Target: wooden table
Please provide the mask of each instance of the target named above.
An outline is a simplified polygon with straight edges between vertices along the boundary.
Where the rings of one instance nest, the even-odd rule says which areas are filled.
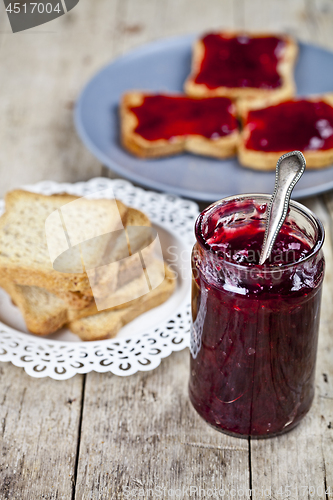
[[[209,428],[192,409],[187,394],[189,352],[185,351],[172,354],[154,371],[123,378],[112,375],[92,373],[60,382],[48,379],[32,379],[23,370],[6,363],[0,364],[0,500],[76,499],[185,498],[204,499],[224,488],[228,492],[216,498],[249,498],[249,488],[254,499],[333,499],[333,306],[333,256],[332,239],[333,195],[329,194],[305,201],[324,221],[327,233],[325,248],[327,267],[324,287],[316,381],[316,396],[311,411],[294,431],[281,437],[268,440],[245,440],[228,437]],[[72,115],[73,103],[85,82],[104,64],[133,47],[156,38],[217,28],[245,28],[255,30],[273,30],[289,32],[302,40],[314,42],[333,49],[333,2],[328,0],[154,0],[82,0],[71,13],[39,28],[12,35],[6,15],[2,15],[0,26],[0,134],[0,196],[11,188],[45,179],[61,181],[77,181],[108,173],[80,142],[74,130]]]

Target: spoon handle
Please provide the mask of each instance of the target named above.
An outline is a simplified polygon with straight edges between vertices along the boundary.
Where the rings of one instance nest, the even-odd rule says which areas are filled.
[[[259,262],[260,265],[263,265],[270,255],[277,236],[287,215],[291,193],[294,187],[302,175],[305,169],[306,163],[305,159],[302,153],[298,151],[294,151],[285,154],[280,157],[277,163],[276,167],[275,188],[268,208],[265,234]]]

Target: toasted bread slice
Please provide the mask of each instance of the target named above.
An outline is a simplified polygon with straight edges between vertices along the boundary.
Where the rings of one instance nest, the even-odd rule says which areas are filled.
[[[269,104],[264,100],[248,103],[243,103],[239,108],[241,114],[243,125],[238,148],[238,159],[243,166],[261,170],[274,170],[279,157],[289,151],[300,150],[305,156],[307,168],[319,168],[333,164],[333,92],[321,96],[299,97],[274,105]]]
[[[230,100],[222,98],[196,100],[177,94],[155,94],[133,91],[123,95],[120,106],[121,130],[121,141],[123,146],[133,154],[142,158],[155,158],[177,154],[187,151],[197,154],[223,158],[235,155],[238,136],[238,125],[236,117],[236,108]]]
[[[74,309],[68,309],[68,304],[56,295],[41,287],[20,285],[14,283],[3,279],[0,282],[0,287],[4,289],[10,296],[13,302],[19,309],[24,319],[27,328],[30,332],[40,336],[52,333],[63,326],[68,320],[68,315],[69,311],[76,317],[81,317],[85,312],[93,314],[97,311],[95,305],[80,310]]]
[[[103,259],[106,265],[102,265],[92,270],[87,271],[94,299],[108,296],[131,281],[139,277],[142,273],[142,266],[138,250],[143,251],[145,258],[145,264],[148,265],[153,259],[154,244],[151,243],[154,235],[150,221],[146,215],[139,210],[128,207],[125,224],[125,229],[116,240],[115,242],[111,241],[111,245],[106,248]],[[134,256],[131,258],[127,257]]]
[[[133,301],[128,307],[117,310],[112,310],[101,312],[93,316],[89,316],[75,321],[71,321],[68,325],[71,331],[76,334],[84,341],[92,341],[105,339],[115,337],[120,329],[134,319],[145,312],[165,302],[170,296],[174,290],[175,286],[175,279],[173,273],[170,268],[166,267],[166,275],[164,281],[156,288],[152,290],[147,294]]]
[[[63,273],[53,269],[45,233],[45,222],[49,216],[63,206],[67,217],[66,228],[70,230],[74,240],[80,237],[80,232],[76,230],[75,225],[68,223],[68,215],[72,215],[74,219],[78,219],[78,226],[83,226],[88,235],[102,234],[102,237],[92,238],[85,247],[85,263],[116,261],[128,254],[128,238],[120,227],[133,226],[151,226],[149,219],[141,211],[127,207],[118,200],[88,200],[64,194],[60,195],[46,196],[21,190],[17,190],[7,194],[6,199],[6,212],[0,219],[0,278],[24,285],[42,287],[55,294],[66,302],[70,308],[82,309],[90,306],[93,302],[93,295],[88,277],[86,272]],[[137,231],[131,242],[134,250],[149,243],[149,232]],[[79,200],[80,205],[76,210],[72,209],[71,202]],[[109,278],[109,290],[111,280],[117,283],[117,269],[114,276]],[[81,254],[79,254],[79,262],[72,260],[82,268]],[[64,265],[72,264],[68,258]]]
[[[185,82],[184,89],[189,96],[200,98],[212,96],[224,96],[233,99],[250,100],[258,98],[270,98],[277,102],[284,100],[294,95],[296,89],[293,74],[294,67],[298,52],[297,43],[288,35],[275,35],[264,33],[252,33],[236,31],[224,31],[226,32],[208,33],[196,42],[193,47],[192,66],[191,73]]]
[[[148,227],[146,229],[151,229],[151,223],[147,216],[139,210],[129,207],[123,219],[127,237],[124,233],[115,240],[110,240],[110,244],[105,251],[105,255],[104,260],[116,261],[118,259],[122,259],[129,249],[132,254],[149,245],[151,236],[151,231],[141,231],[140,228]],[[115,269],[114,267],[105,273],[105,267],[95,269],[95,281],[98,281],[100,291],[104,287],[105,293],[112,293],[116,288],[122,286],[131,280],[136,278],[141,270],[138,270],[134,264],[128,265],[128,262],[119,262],[119,266]],[[88,290],[73,292],[69,291],[65,292],[61,290],[48,287],[48,291],[56,295],[67,303],[67,307],[75,309],[83,309],[95,304],[91,288]],[[135,232],[130,230],[131,227],[137,229]],[[130,248],[127,247],[130,242]]]
[[[63,268],[83,270],[81,253],[72,254],[71,249],[77,249],[79,243],[83,247],[86,242],[81,243],[87,234],[87,244],[84,249],[85,253],[84,264],[90,266],[103,257],[106,246],[115,233],[123,228],[122,218],[126,215],[127,207],[119,201],[106,199],[92,200],[66,195],[57,195],[47,196],[22,190],[18,190],[7,193],[6,198],[6,211],[0,219],[0,278],[14,281],[21,284],[38,286],[65,292],[80,292],[84,291],[89,295],[90,287],[86,272],[57,272],[53,267],[51,258],[59,255]],[[46,236],[47,229],[46,224],[47,219],[51,222],[49,226],[49,241]],[[66,231],[63,230],[66,223]]]
[[[69,322],[75,321],[81,318],[97,314],[98,312],[95,302],[84,309],[80,310],[68,308],[68,304],[58,297],[45,289],[39,287],[19,285],[6,280],[0,280],[0,285],[10,296],[15,304],[20,310],[29,331],[37,335],[47,335],[54,332]],[[118,289],[113,296],[114,302],[119,305],[108,309],[113,311],[128,310],[130,307],[138,305],[143,299],[146,304],[144,296],[132,300],[132,296],[136,296],[143,290],[142,283],[142,277],[140,276],[131,282]],[[149,299],[148,304],[150,308],[155,307],[155,296],[156,300],[156,305],[163,302],[171,294],[174,289],[175,283],[174,274],[166,264],[163,268],[166,277],[160,286],[148,293]],[[158,261],[153,261],[150,266],[150,273],[161,274],[161,263]]]

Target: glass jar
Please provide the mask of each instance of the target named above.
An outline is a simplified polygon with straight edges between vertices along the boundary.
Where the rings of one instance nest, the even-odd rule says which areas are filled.
[[[189,393],[194,408],[206,421],[220,431],[241,437],[261,437],[277,435],[293,428],[309,410],[314,396],[314,382],[322,282],[324,273],[324,259],[322,249],[325,229],[312,212],[298,203],[291,201],[288,215],[277,238],[271,260],[261,267],[258,263],[264,233],[268,195],[250,194],[226,198],[210,206],[199,215],[195,227],[197,241],[192,252],[192,311],[191,350]]]

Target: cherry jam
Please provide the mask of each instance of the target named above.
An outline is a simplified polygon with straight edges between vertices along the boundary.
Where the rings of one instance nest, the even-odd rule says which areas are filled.
[[[205,36],[202,40],[204,48],[204,55],[199,72],[195,79],[195,83],[204,84],[211,89],[215,89],[219,87],[247,87],[267,89],[273,89],[281,86],[281,79],[277,69],[278,64],[285,46],[284,40],[277,37],[249,37],[245,35],[234,37],[229,37],[216,33],[212,33]]]
[[[274,106],[250,111],[245,125],[250,129],[250,134],[246,142],[246,148],[256,150],[267,152],[277,152],[293,150],[307,151],[314,150],[325,150],[333,148],[333,109],[330,105],[323,101],[310,101],[301,99],[287,101]]]
[[[322,282],[324,273],[324,257],[321,249],[324,237],[323,226],[310,211],[295,202],[291,202],[290,211],[274,247],[271,258],[262,266],[258,264],[263,239],[268,195],[244,195],[223,200],[205,210],[199,217],[196,224],[196,242],[192,256],[192,308],[191,359],[189,391],[192,404],[199,414],[210,424],[221,431],[242,437],[264,437],[282,433],[294,427],[309,410],[314,396],[314,382]]]
[[[151,141],[162,139],[169,140],[177,136],[192,135],[197,134],[210,139],[218,139],[231,133],[237,129],[238,125],[235,113],[234,105],[230,99],[222,97],[216,97],[197,100],[183,96],[151,95],[146,95],[141,105],[130,108],[136,116],[138,121],[135,132],[144,138]]]

